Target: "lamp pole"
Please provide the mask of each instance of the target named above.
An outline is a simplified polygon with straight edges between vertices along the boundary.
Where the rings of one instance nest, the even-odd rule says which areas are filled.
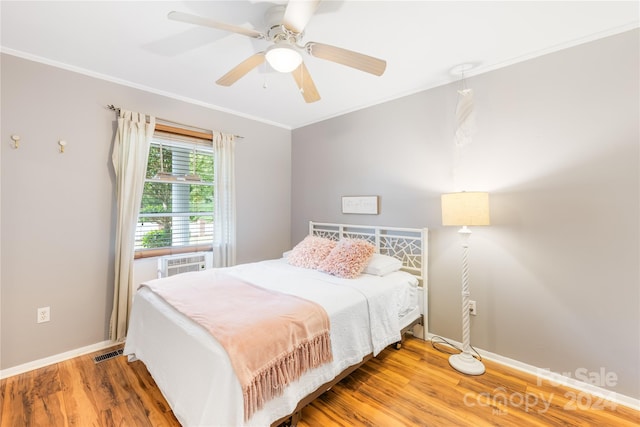
[[[450,356],[449,361],[450,365],[455,369],[463,373],[471,375],[482,375],[485,371],[485,365],[471,354],[470,339],[470,319],[469,304],[470,298],[468,269],[469,240],[471,231],[467,226],[463,226],[459,231],[462,245],[462,343],[463,345],[461,353]]]

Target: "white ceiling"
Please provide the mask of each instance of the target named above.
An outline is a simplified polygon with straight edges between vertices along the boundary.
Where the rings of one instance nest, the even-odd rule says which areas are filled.
[[[270,6],[286,2],[242,1],[159,1],[59,2],[1,1],[0,6],[2,52],[36,60],[292,129],[402,96],[458,80],[461,76],[450,73],[453,67],[465,63],[478,65],[467,76],[478,74],[554,51],[638,27],[639,1],[567,1],[494,1],[324,1],[306,28],[303,42],[314,41],[330,44],[385,59],[388,66],[383,76],[379,77],[306,55],[304,59],[322,99],[312,104],[305,104],[291,75],[265,70],[265,65],[250,72],[231,87],[218,86],[214,82],[241,61],[268,46],[267,42],[221,31],[168,20],[167,13],[175,10],[264,31],[264,13]]]

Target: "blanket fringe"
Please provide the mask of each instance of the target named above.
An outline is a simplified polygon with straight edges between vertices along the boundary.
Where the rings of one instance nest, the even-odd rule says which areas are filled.
[[[257,411],[261,409],[265,402],[282,394],[284,387],[290,383],[297,380],[302,374],[311,369],[333,360],[332,355],[329,331],[328,330],[300,344],[294,349],[278,358],[271,364],[256,374],[250,384],[243,388],[244,406],[244,416],[246,421]]]

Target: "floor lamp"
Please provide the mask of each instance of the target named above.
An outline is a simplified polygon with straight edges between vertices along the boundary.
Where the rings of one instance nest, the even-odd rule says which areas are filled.
[[[441,195],[442,213],[442,222],[444,226],[463,226],[459,231],[462,245],[462,329],[463,347],[461,353],[450,356],[449,362],[452,367],[460,372],[471,375],[481,375],[486,371],[482,362],[472,356],[470,349],[470,312],[469,303],[470,299],[468,269],[469,238],[472,231],[467,226],[490,225],[488,193],[484,192],[460,192]]]

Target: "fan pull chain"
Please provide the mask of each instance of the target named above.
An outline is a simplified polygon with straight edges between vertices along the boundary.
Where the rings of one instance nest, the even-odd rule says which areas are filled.
[[[301,75],[301,79],[300,92],[302,94],[304,94],[304,77],[303,68],[302,70],[303,65],[301,64],[299,67]]]
[[[264,75],[263,86],[262,86],[265,90],[268,88],[267,77],[268,72],[267,61],[264,61]]]

